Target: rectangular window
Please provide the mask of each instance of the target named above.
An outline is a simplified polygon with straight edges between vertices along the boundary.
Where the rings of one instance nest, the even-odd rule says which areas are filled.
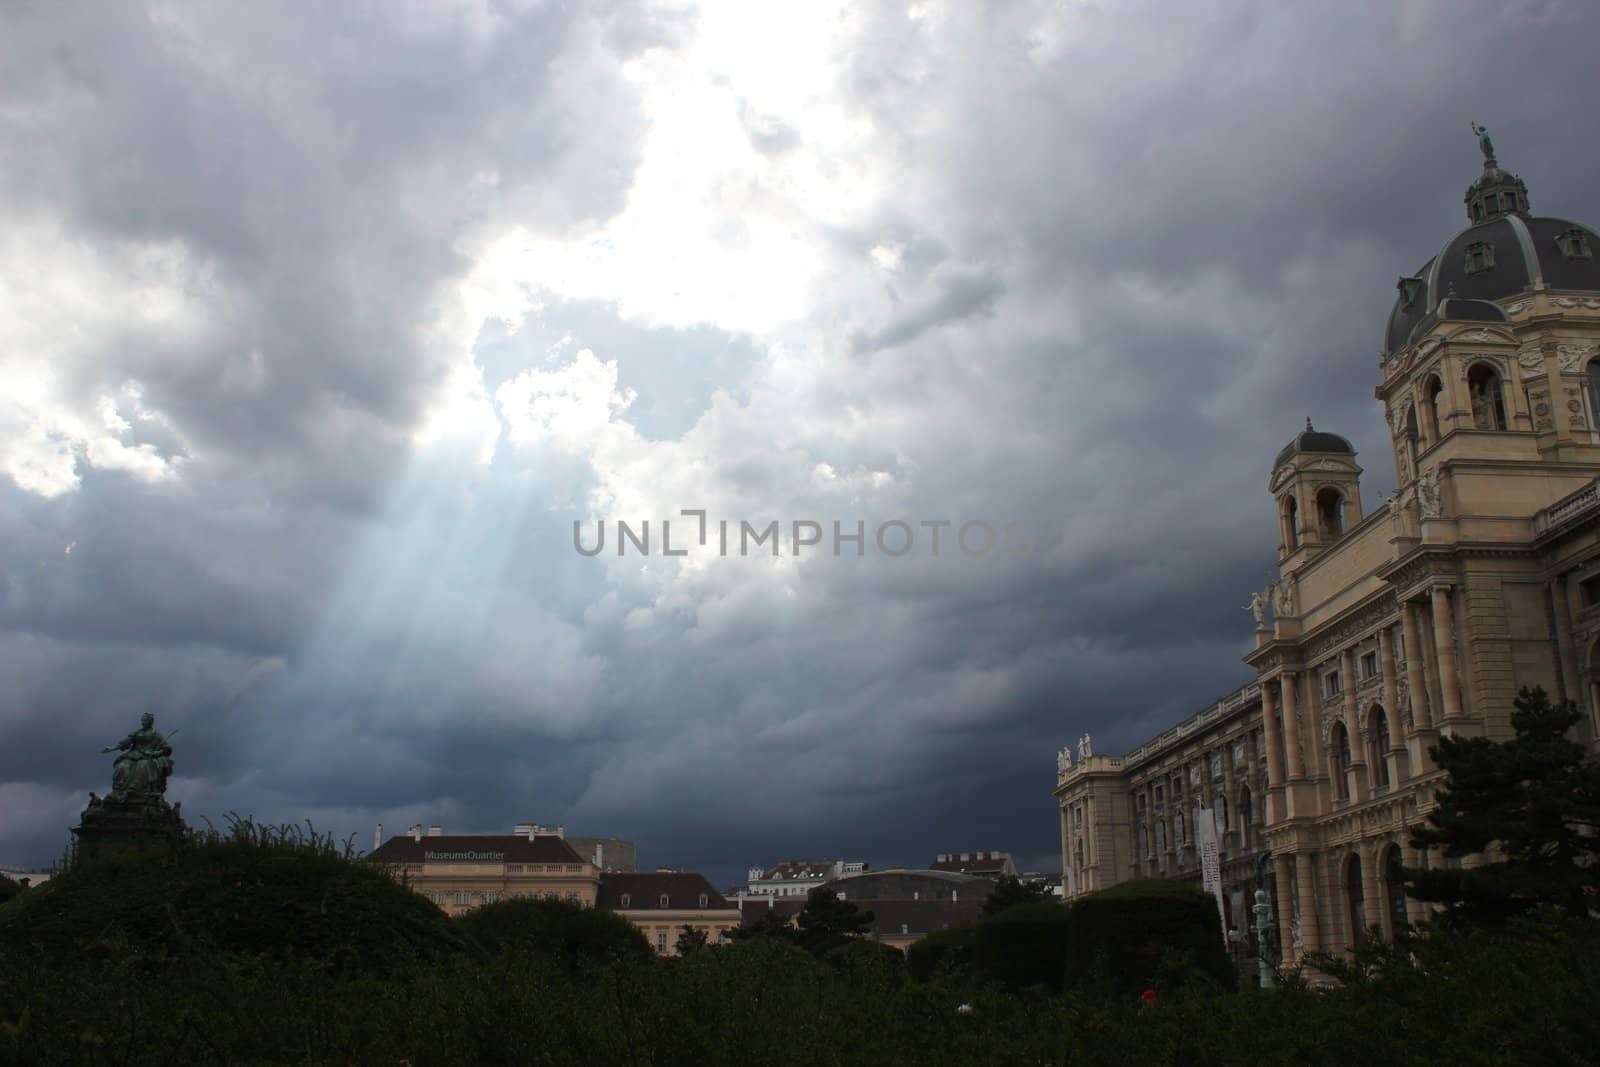
[[[1378,655],[1377,651],[1369,651],[1362,656],[1360,662],[1363,679],[1369,679],[1379,674]]]
[[[667,934],[664,932],[658,932],[657,937],[657,952],[664,955],[667,951]]]
[[[1341,679],[1338,671],[1333,671],[1323,675],[1324,691],[1325,696],[1330,697],[1339,695],[1342,690]]]
[[[1593,607],[1600,604],[1600,574],[1583,581],[1580,585],[1582,600],[1585,607]]]

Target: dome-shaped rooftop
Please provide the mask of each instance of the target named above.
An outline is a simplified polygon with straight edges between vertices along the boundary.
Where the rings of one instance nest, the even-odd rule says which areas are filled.
[[[1276,457],[1273,465],[1275,469],[1297,453],[1343,454],[1352,456],[1356,453],[1349,441],[1340,435],[1314,430],[1310,418],[1306,422],[1306,428],[1287,444]]]
[[[1505,315],[1494,316],[1479,304],[1503,300],[1534,289],[1600,291],[1600,238],[1592,229],[1563,219],[1529,216],[1526,187],[1520,178],[1499,168],[1486,130],[1475,126],[1485,158],[1483,172],[1464,196],[1472,224],[1452,237],[1415,275],[1401,278],[1386,332],[1385,355],[1402,348],[1441,320],[1505,321]],[[1447,315],[1440,305],[1455,296]]]

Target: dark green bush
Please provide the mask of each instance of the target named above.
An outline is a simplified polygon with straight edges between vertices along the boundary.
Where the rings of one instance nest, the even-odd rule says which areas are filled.
[[[1172,880],[1150,879],[1130,882],[1082,897],[1071,905],[1070,931],[1065,950],[1065,986],[1117,997],[1135,997],[1144,990],[1169,988],[1188,979],[1210,980],[1226,990],[1234,988],[1235,972],[1223,941],[1215,898],[1192,884]]]
[[[1008,988],[1017,989],[1041,985],[1053,989],[1060,989],[1065,965],[1071,909],[1053,900],[1012,907],[979,923],[976,936],[975,959],[978,970],[984,975],[1004,983]]]
[[[0,904],[3,904],[24,891],[24,887],[20,883],[5,876],[0,876]]]
[[[237,819],[226,832],[205,832],[137,852],[116,850],[72,861],[65,870],[0,907],[0,952],[61,959],[108,953],[185,957],[223,952],[306,958],[332,966],[377,969],[458,955],[470,949],[441,910],[376,867],[356,862],[329,838],[293,827],[264,827]]]
[[[906,951],[906,966],[910,975],[920,981],[929,981],[941,974],[964,977],[970,974],[975,961],[978,930],[978,923],[963,923],[929,934],[908,947]]]
[[[454,920],[457,928],[472,942],[489,954],[522,954],[546,957],[566,971],[651,958],[652,951],[644,934],[627,919],[614,913],[560,900],[511,899],[475,908]]]
[[[898,980],[888,968],[832,966],[793,946],[767,939],[707,949],[675,962],[652,960],[572,973],[544,957],[508,953],[481,962],[461,955],[389,974],[328,969],[306,959],[219,952],[168,960],[140,954],[135,946],[86,958],[0,954],[0,1064],[398,1064],[638,1064],[738,1067],[769,1063],[940,1065],[1016,1063],[1111,1067],[1158,1062],[1255,1067],[1264,1064],[1588,1064],[1600,1046],[1600,923],[1558,919],[1416,943],[1413,962],[1353,973],[1347,986],[1321,992],[1293,983],[1268,994],[1242,995],[1203,989],[1140,1008],[1136,998],[1106,1001],[1077,993],[1043,996]]]

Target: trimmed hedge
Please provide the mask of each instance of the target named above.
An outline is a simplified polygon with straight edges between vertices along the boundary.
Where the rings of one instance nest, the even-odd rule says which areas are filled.
[[[261,827],[243,819],[225,833],[209,832],[139,850],[114,850],[89,858],[76,858],[63,871],[0,906],[0,955],[55,959],[140,955],[190,958],[233,952],[282,960],[297,959],[349,970],[380,972],[474,953],[441,910],[376,866],[355,861],[328,838],[293,827]]]
[[[920,981],[931,981],[942,971],[950,971],[959,974],[969,972],[975,961],[979,924],[974,922],[955,925],[927,935],[906,948],[906,967],[911,976]]]
[[[561,900],[507,899],[472,909],[454,920],[456,927],[472,942],[487,953],[497,955],[528,955],[549,958],[567,972],[586,967],[649,959],[653,953],[643,933],[622,915]]]
[[[1215,898],[1189,882],[1149,879],[1130,882],[1085,896],[1071,905],[1070,931],[1065,950],[1065,986],[1098,991],[1114,996],[1128,996],[1199,975],[1216,982],[1223,989],[1234,989],[1235,973],[1223,940]]]
[[[1055,990],[1061,989],[1074,909],[1053,900],[1015,906],[978,924],[974,959],[979,971],[1013,989],[1042,985]]]

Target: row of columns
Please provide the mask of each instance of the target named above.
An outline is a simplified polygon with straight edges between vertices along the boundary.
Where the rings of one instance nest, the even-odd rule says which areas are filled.
[[[1390,627],[1382,628],[1378,635],[1381,700],[1386,716],[1388,768],[1392,784],[1429,769],[1426,751],[1437,729],[1454,727],[1464,714],[1450,585],[1439,584],[1429,589],[1426,603],[1408,600],[1401,605],[1402,635],[1406,648],[1405,667],[1413,728],[1409,734],[1403,729],[1399,697],[1397,656]],[[1269,826],[1300,816],[1317,814],[1298,717],[1300,670],[1282,670],[1277,685],[1263,684],[1263,732],[1267,755]],[[1274,856],[1280,936],[1286,960],[1292,956],[1294,918],[1299,916],[1301,953],[1321,951],[1330,935],[1319,918],[1317,899],[1349,905],[1340,866],[1349,854],[1348,849],[1320,855],[1306,850]],[[1367,927],[1377,926],[1392,938],[1393,918],[1388,914],[1385,875],[1378,870],[1383,852],[1376,841],[1357,846],[1361,865],[1362,915]],[[1340,653],[1342,712],[1347,731],[1360,737],[1353,648]],[[1350,767],[1343,769],[1357,781],[1352,795],[1370,795],[1364,747],[1352,743]],[[1407,900],[1408,920],[1415,923],[1424,917],[1425,905]],[[1407,844],[1402,844],[1402,864],[1416,867],[1421,856]],[[1341,770],[1332,753],[1326,754],[1330,775]],[[1439,722],[1430,709],[1432,693],[1438,693]],[[1424,629],[1432,636],[1431,650],[1423,650]],[[1320,872],[1321,860],[1333,864],[1333,869]],[[1329,882],[1319,893],[1319,873]],[[1337,912],[1325,909],[1323,920]]]

